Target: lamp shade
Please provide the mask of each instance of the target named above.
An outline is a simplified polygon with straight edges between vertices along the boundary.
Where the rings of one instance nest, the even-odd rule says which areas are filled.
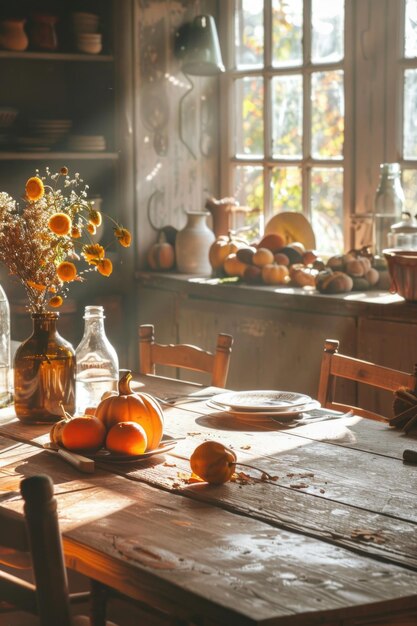
[[[182,58],[182,71],[187,74],[201,76],[211,76],[225,71],[222,59],[215,21],[211,15],[198,15],[190,24],[186,24],[177,32],[176,50],[178,56]]]

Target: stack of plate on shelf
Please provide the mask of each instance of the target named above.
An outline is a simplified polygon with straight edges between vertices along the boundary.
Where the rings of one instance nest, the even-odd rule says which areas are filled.
[[[72,124],[72,120],[68,119],[35,118],[29,121],[28,126],[28,135],[17,137],[16,142],[19,148],[23,150],[34,151],[47,151],[63,140],[71,129]]]
[[[72,151],[86,151],[90,152],[103,151],[106,149],[106,141],[104,135],[71,135],[68,140],[68,148]]]
[[[254,423],[271,422],[271,420],[282,421],[290,421],[302,413],[308,411],[319,408],[321,404],[307,395],[288,391],[262,390],[250,390],[248,391],[226,392],[214,396],[208,403],[210,407],[229,414],[234,417]]]

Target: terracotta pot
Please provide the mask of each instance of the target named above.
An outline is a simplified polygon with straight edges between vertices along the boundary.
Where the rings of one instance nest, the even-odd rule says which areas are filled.
[[[25,20],[19,19],[8,19],[0,22],[0,46],[7,50],[20,52],[27,49],[29,41],[24,28]]]

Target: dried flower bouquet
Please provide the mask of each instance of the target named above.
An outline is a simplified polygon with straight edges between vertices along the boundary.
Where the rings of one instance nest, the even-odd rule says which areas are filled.
[[[64,166],[58,173],[51,173],[47,167],[45,176],[40,176],[38,172],[26,181],[23,211],[10,195],[0,191],[0,260],[8,269],[10,274],[18,279],[25,288],[29,300],[28,308],[33,313],[43,313],[49,307],[60,307],[67,295],[70,282],[84,281],[88,272],[94,271],[108,277],[112,272],[112,262],[106,255],[106,248],[93,240],[96,230],[102,221],[102,214],[94,208],[94,203],[88,199],[88,188],[77,172],[72,179]],[[131,244],[131,233],[108,216],[114,224],[114,236],[120,245],[127,247]],[[79,267],[79,262],[86,263],[84,269]],[[62,183],[63,191],[58,187]]]

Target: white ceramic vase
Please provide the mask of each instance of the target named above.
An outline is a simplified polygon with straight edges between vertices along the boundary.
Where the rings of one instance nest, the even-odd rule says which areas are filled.
[[[215,240],[215,236],[212,230],[207,226],[207,217],[211,214],[208,212],[189,211],[187,214],[187,222],[185,227],[177,234],[175,245],[177,269],[180,273],[206,275],[210,275],[212,270],[209,260],[209,250],[212,244]]]

